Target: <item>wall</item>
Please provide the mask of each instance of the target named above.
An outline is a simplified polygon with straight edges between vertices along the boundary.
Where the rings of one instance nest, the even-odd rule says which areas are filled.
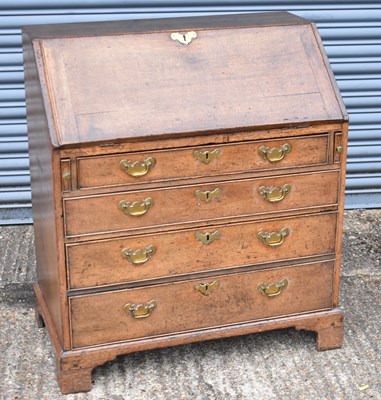
[[[179,1],[143,0],[139,1],[73,0],[46,1],[42,0],[1,0],[0,5],[0,223],[6,224],[31,222],[30,197],[24,93],[20,27],[29,24],[73,22],[141,18],[169,17],[238,12],[269,11],[285,10],[316,21],[351,119],[346,200],[346,208],[366,208],[381,207],[381,5],[379,1],[358,2],[354,1],[336,1],[331,4],[326,1],[238,1]]]

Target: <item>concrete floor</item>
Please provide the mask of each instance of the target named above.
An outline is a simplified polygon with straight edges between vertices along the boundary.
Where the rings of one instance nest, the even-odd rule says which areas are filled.
[[[345,341],[342,349],[320,352],[315,351],[315,333],[289,329],[138,353],[125,356],[95,369],[93,373],[94,383],[92,391],[85,394],[62,396],[57,386],[52,348],[45,329],[39,329],[35,326],[31,283],[34,279],[34,266],[33,231],[31,226],[0,227],[0,399],[69,399],[103,399],[112,400],[129,399],[202,400],[227,399],[344,400],[381,399],[381,210],[357,211],[346,211],[341,296],[341,304],[346,309],[345,326]]]

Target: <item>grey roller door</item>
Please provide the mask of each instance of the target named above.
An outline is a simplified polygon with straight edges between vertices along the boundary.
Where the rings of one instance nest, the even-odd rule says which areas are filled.
[[[0,219],[1,223],[31,222],[30,201],[30,182],[28,164],[23,73],[22,62],[20,26],[28,24],[52,23],[181,16],[238,12],[269,11],[285,10],[316,21],[332,66],[351,118],[346,204],[350,208],[381,206],[381,5],[379,0],[366,2],[350,1],[247,1],[179,1],[143,0],[139,1],[73,0],[50,1],[38,0],[0,0]]]

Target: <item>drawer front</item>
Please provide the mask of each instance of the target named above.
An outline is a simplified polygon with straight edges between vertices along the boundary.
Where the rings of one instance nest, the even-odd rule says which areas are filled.
[[[117,155],[78,158],[78,188],[84,188],[132,184],[160,181],[190,177],[200,177],[267,169],[307,166],[327,164],[328,134],[304,138],[289,138],[267,141],[255,141],[236,144],[222,145],[160,151],[121,154]]]
[[[94,241],[81,244],[67,244],[67,254],[69,277],[69,287],[74,288],[91,287],[158,278],[237,266],[271,262],[334,253],[335,249],[336,213],[331,212],[315,215],[236,224],[211,226],[211,228],[186,230],[159,234],[150,234],[128,238]]]
[[[218,276],[210,279],[199,279],[126,290],[70,298],[70,303],[72,334],[72,343],[74,348],[112,342],[141,338],[261,319],[330,308],[332,307],[332,293],[333,261],[260,271]],[[275,295],[270,297],[259,291]]]
[[[219,219],[238,216],[245,216],[287,210],[337,204],[338,197],[339,171],[332,171],[321,173],[314,173],[241,180],[200,185],[193,185],[161,189],[134,191],[108,195],[102,195],[64,199],[66,236],[74,236],[98,233],[133,230],[139,228],[158,227],[171,224],[192,223],[213,219]]]

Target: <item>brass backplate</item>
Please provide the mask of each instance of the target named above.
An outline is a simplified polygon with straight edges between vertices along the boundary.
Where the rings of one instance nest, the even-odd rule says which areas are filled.
[[[290,232],[288,228],[283,228],[278,232],[270,232],[262,231],[258,232],[258,239],[264,243],[266,245],[272,247],[277,247],[283,244],[285,237],[289,235]]]
[[[188,45],[192,40],[197,38],[197,33],[193,31],[189,31],[191,32],[184,33],[174,32],[170,35],[172,40],[180,42],[181,44]]]
[[[141,265],[149,261],[156,252],[156,248],[154,245],[150,245],[143,249],[141,249],[133,250],[129,248],[123,248],[122,253],[123,257],[127,259],[131,264],[136,265]]]
[[[262,294],[265,296],[270,297],[274,297],[280,295],[284,289],[288,286],[288,281],[285,277],[276,282],[268,284],[264,283],[259,283],[257,286],[257,290]]]
[[[137,319],[143,319],[149,317],[154,309],[157,307],[157,302],[156,300],[152,300],[147,303],[143,304],[133,304],[129,303],[125,304],[123,308],[125,312],[129,314],[132,318]]]
[[[216,149],[212,150],[195,150],[193,154],[195,159],[200,161],[205,164],[209,164],[212,161],[216,159],[220,156],[221,152],[219,149]]]
[[[155,166],[156,162],[155,158],[149,157],[141,161],[137,161],[133,162],[129,160],[124,160],[120,161],[120,168],[129,175],[133,177],[138,178],[144,176]]]
[[[270,187],[264,186],[259,187],[258,192],[258,193],[271,203],[278,202],[284,199],[285,195],[290,192],[291,188],[291,185],[287,184],[286,184],[281,187],[274,186]]]
[[[217,188],[213,190],[199,190],[195,191],[195,194],[196,198],[200,200],[205,202],[209,202],[218,197],[221,195],[222,191],[220,188]]]
[[[217,230],[211,233],[209,232],[204,233],[200,232],[197,232],[195,236],[196,236],[196,240],[201,242],[206,245],[208,245],[212,243],[216,240],[220,239],[221,235],[221,231]]]
[[[153,198],[149,197],[142,201],[129,202],[124,200],[121,200],[118,204],[118,208],[122,211],[127,215],[137,217],[137,216],[141,216],[145,214],[153,204]]]
[[[286,143],[280,147],[276,147],[270,148],[266,146],[261,146],[258,150],[259,154],[266,160],[273,163],[281,161],[285,156],[287,154],[291,152],[292,147],[290,144]]]
[[[207,296],[211,294],[214,291],[219,288],[220,284],[218,281],[215,281],[211,283],[205,282],[196,284],[195,287],[196,291],[197,291]]]

